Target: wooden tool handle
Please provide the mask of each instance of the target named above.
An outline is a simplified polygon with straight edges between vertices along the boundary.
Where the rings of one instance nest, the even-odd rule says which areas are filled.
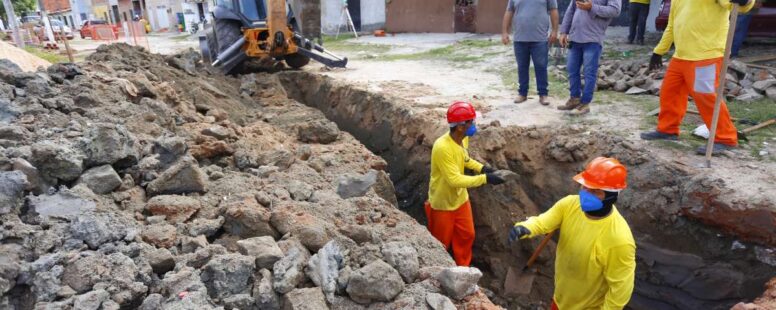
[[[761,129],[761,128],[769,126],[775,123],[776,123],[776,119],[771,119],[766,121],[765,121],[754,126],[741,130],[744,133],[748,133],[755,130]]]
[[[526,264],[526,268],[530,268],[536,260],[544,247],[547,245],[555,233],[557,231],[552,231],[544,237],[540,244],[529,259],[527,263]]]

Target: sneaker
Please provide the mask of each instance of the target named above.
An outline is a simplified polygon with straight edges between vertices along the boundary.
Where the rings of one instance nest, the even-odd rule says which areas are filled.
[[[640,134],[641,139],[646,140],[666,140],[677,141],[678,139],[678,135],[673,134],[669,134],[656,131],[653,131],[649,132],[644,132]]]
[[[540,96],[539,101],[540,104],[546,106],[550,104],[548,96]]]
[[[518,95],[516,99],[515,98],[514,103],[519,104],[524,102],[527,101],[527,96],[519,95]]]
[[[564,110],[566,111],[575,109],[581,105],[581,101],[580,98],[576,97],[572,97],[571,96],[565,104],[565,105],[557,107],[558,110]]]
[[[719,143],[714,143],[712,149],[712,155],[714,156],[722,154],[722,152],[729,150],[735,146],[733,146]],[[707,149],[706,145],[703,145],[696,150],[697,155],[705,155],[707,150]]]
[[[573,116],[579,116],[584,115],[590,113],[590,109],[589,104],[580,104],[576,109],[569,111],[569,114]]]

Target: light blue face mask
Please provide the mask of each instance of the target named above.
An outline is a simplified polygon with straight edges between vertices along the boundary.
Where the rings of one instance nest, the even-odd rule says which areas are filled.
[[[475,135],[477,131],[476,124],[474,123],[472,123],[470,127],[466,130],[465,134],[466,136],[471,137]]]
[[[581,207],[584,212],[587,212],[599,210],[603,208],[603,201],[593,194],[583,189],[582,188],[579,192]]]

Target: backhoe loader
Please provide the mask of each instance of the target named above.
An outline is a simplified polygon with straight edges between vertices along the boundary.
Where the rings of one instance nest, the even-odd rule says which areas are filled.
[[[299,27],[292,10],[286,0],[218,0],[213,13],[214,21],[209,29],[205,29],[205,35],[199,37],[199,42],[202,55],[205,60],[226,73],[232,73],[241,64],[250,58],[272,58],[276,60],[284,60],[289,67],[299,68],[307,64],[313,59],[329,67],[345,67],[348,58],[342,58],[330,53],[310,40],[298,33]]]

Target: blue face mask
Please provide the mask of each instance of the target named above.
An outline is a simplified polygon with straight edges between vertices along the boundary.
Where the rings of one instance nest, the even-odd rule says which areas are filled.
[[[470,127],[469,127],[465,133],[466,136],[471,137],[475,135],[477,131],[476,124],[474,123],[472,123]]]
[[[582,188],[579,192],[581,207],[584,212],[587,212],[599,210],[603,208],[603,201],[593,194],[583,189]]]

